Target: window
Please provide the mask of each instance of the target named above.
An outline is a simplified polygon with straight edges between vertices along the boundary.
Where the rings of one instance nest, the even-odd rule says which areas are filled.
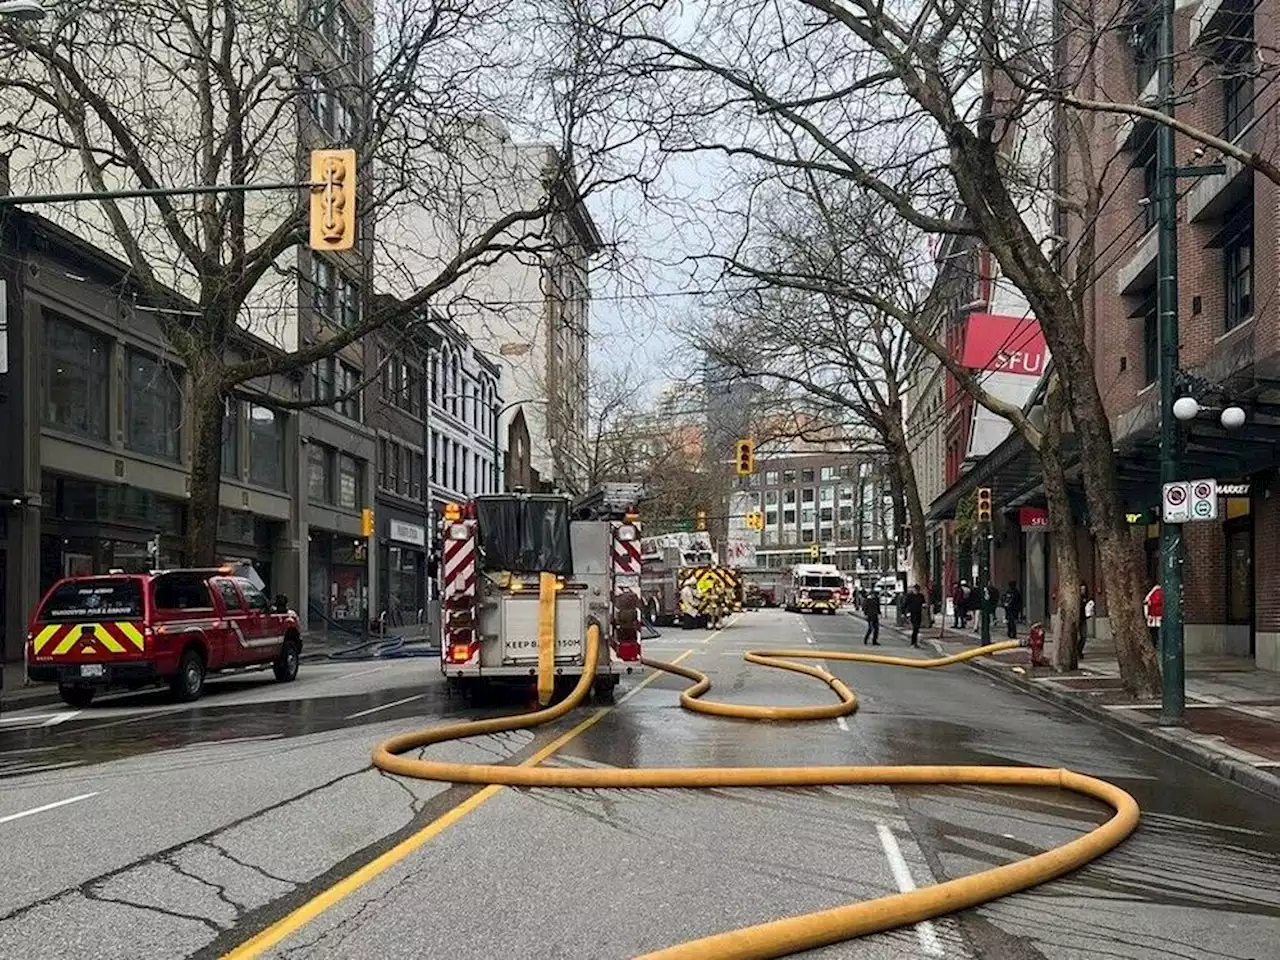
[[[240,473],[239,439],[240,435],[240,405],[238,401],[228,399],[226,403],[226,409],[223,421],[221,464],[221,471],[223,476],[236,478]]]
[[[451,444],[451,489],[461,492],[463,488],[461,484],[461,476],[460,465],[461,453],[460,446],[455,440]]]
[[[775,490],[769,490],[765,492],[765,501],[766,505],[776,505],[778,502],[778,492]]]
[[[309,77],[307,81],[307,99],[309,108],[318,126],[336,142],[344,143],[350,140],[354,127],[353,118],[341,95],[331,86],[325,77],[317,74]]]
[[[1143,316],[1143,373],[1145,377],[1145,384],[1151,384],[1157,380],[1159,373],[1159,314],[1153,301]]]
[[[353,420],[361,420],[361,397],[360,388],[363,377],[358,369],[331,357],[316,362],[313,368],[313,399],[332,401],[332,406],[335,411]]]
[[[333,48],[343,62],[354,67],[358,76],[362,65],[362,57],[360,49],[360,32],[355,20],[340,0],[310,0],[306,10],[306,25],[320,34]]]
[[[319,444],[313,442],[308,445],[307,454],[307,483],[308,497],[311,501],[325,503],[332,502],[333,490],[331,471],[331,450]]]
[[[249,404],[249,475],[252,482],[277,489],[284,489],[284,418],[282,414],[262,405]]]
[[[784,470],[782,473],[782,481],[783,485],[790,485],[796,483],[796,474],[794,470]]]
[[[347,509],[355,509],[362,502],[361,479],[360,465],[355,459],[342,453],[338,458],[337,472],[338,476],[337,505]]]
[[[336,306],[334,318],[343,328],[351,328],[357,326],[360,322],[362,313],[361,308],[360,288],[356,283],[344,277],[339,277],[335,287]]]
[[[824,504],[830,504],[834,502],[834,487],[822,487],[820,490],[820,502]]]
[[[1233,41],[1224,58],[1221,66],[1223,101],[1223,135],[1228,140],[1235,140],[1249,127],[1254,115],[1254,73],[1255,47],[1253,41],[1253,18],[1251,14],[1237,16],[1227,32]]]
[[[765,474],[765,482],[766,486],[772,486],[777,485],[779,477],[778,471],[767,471]]]
[[[91,580],[74,581],[62,584],[53,591],[37,618],[42,622],[63,622],[110,617],[129,618],[142,616],[143,600],[140,581],[133,579],[98,577]]]
[[[437,484],[441,482],[440,478],[441,476],[438,466],[440,455],[440,435],[436,432],[432,430],[431,437],[430,464],[430,480],[432,484]]]
[[[153,581],[152,588],[154,605],[159,609],[173,610],[210,609],[212,604],[208,586],[203,575],[175,573],[160,577]]]
[[[839,507],[839,519],[842,521],[847,521],[852,520],[853,510],[852,506],[846,506],[848,505]]]
[[[440,402],[440,390],[442,378],[441,372],[442,368],[441,354],[437,353],[432,355],[431,364],[431,381],[430,385],[431,403],[438,405]]]
[[[805,526],[810,526],[814,524],[815,520],[815,508],[806,507],[801,509],[801,523]]]
[[[814,531],[811,529],[803,529],[801,532],[801,542],[806,543],[810,543],[814,542]]]
[[[825,524],[831,523],[833,519],[833,508],[829,506],[823,506],[820,510],[820,514],[821,522]]]
[[[410,495],[414,498],[419,500],[422,496],[422,484],[424,465],[424,458],[422,454],[416,452],[412,454],[411,474],[411,486]]]
[[[820,479],[825,482],[835,479],[836,471],[834,467],[822,467],[820,473]]]
[[[802,469],[800,473],[801,475],[801,482],[808,484],[813,483],[815,479],[815,470],[811,469]]]
[[[236,583],[245,599],[247,607],[250,611],[265,612],[270,612],[270,603],[267,598],[254,584],[247,580],[238,578]]]
[[[236,587],[230,580],[219,579],[214,582],[228,612],[244,610],[244,603]]]
[[[131,349],[127,354],[127,369],[125,403],[125,443],[131,450],[175,460],[180,458],[181,394],[176,371],[152,357]]]
[[[379,488],[386,489],[386,475],[388,456],[389,441],[385,438],[379,438],[379,449],[377,467],[377,478],[376,483]]]
[[[784,509],[783,514],[783,522],[785,526],[793,527],[796,522],[796,512],[794,508],[790,509]]]
[[[1233,227],[1224,244],[1224,275],[1226,290],[1226,329],[1231,329],[1252,317],[1254,308],[1253,299],[1253,225],[1252,200],[1246,203],[1247,211]]]
[[[802,492],[802,503],[809,504],[815,502],[815,492],[813,488],[805,488]]]
[[[400,448],[398,444],[390,443],[386,463],[386,489],[393,492],[399,492],[399,472]]]
[[[108,441],[108,423],[110,368],[110,341],[46,310],[44,316],[45,338],[44,365],[44,423],[61,430],[100,441]]]
[[[326,318],[335,319],[337,271],[334,265],[319,255],[313,252],[311,256],[310,268],[311,304],[315,311]]]
[[[1153,9],[1144,12],[1143,17],[1140,21],[1131,25],[1129,41],[1134,56],[1137,92],[1141,93],[1156,74],[1159,54],[1159,12]]]

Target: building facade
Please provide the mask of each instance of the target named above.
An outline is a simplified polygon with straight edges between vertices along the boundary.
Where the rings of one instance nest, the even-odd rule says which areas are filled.
[[[379,375],[368,421],[377,434],[377,481],[374,495],[378,578],[376,618],[392,627],[428,621],[434,592],[436,529],[446,503],[496,491],[503,486],[498,413],[503,404],[499,368],[476,349],[457,325],[437,315],[421,327],[405,333],[387,328],[375,337]]]
[[[185,562],[187,478],[191,452],[191,429],[185,416],[188,375],[166,345],[155,321],[158,311],[194,309],[176,297],[163,304],[149,303],[132,287],[128,267],[42,218],[10,211],[1,220],[7,369],[0,371],[0,441],[9,454],[0,460],[0,574],[5,658],[20,659],[27,620],[43,592],[59,577],[114,569],[139,570]],[[300,400],[300,385],[277,378],[272,384],[247,385],[228,406],[223,444],[219,552],[226,559],[251,559],[273,593],[304,599],[305,515],[299,508],[299,417],[277,405]],[[159,556],[148,549],[158,537]]]
[[[527,431],[529,448],[515,460],[528,462],[527,479],[536,476],[539,487],[580,489],[586,472],[590,336],[590,261],[602,248],[601,237],[556,149],[546,144],[517,144],[499,120],[480,118],[454,157],[446,158],[461,201],[457,211],[420,207],[395,212],[380,223],[380,256],[385,257],[384,293],[407,297],[413,277],[432,276],[500,218],[526,210],[531,218],[514,226],[508,239],[514,249],[472,270],[440,296],[434,306],[459,325],[477,349],[500,367],[506,401],[499,410],[504,443]]]

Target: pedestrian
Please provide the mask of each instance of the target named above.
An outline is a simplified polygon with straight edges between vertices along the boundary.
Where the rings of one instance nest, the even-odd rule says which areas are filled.
[[[965,619],[964,600],[965,602],[964,581],[957,581],[953,589],[952,600],[953,598],[953,627],[958,629],[963,626]]]
[[[881,604],[878,592],[871,589],[867,594],[862,610],[867,621],[867,628],[864,637],[863,644],[879,645],[879,632]]]
[[[903,602],[903,608],[911,627],[911,638],[910,643],[912,647],[919,647],[919,632],[921,627],[925,605],[925,597],[918,583],[913,585],[911,589],[906,595]]]
[[[1016,639],[1016,626],[1021,613],[1022,597],[1016,581],[1010,580],[1002,599],[1007,629],[1008,638]]]
[[[1159,650],[1160,646],[1160,634],[1163,610],[1163,594],[1162,587],[1158,582],[1148,591],[1143,604],[1144,612],[1149,630],[1150,640],[1154,649]]]
[[[1078,616],[1077,660],[1082,659],[1087,637],[1087,625],[1088,617],[1092,610],[1092,601],[1087,584],[1083,582],[1079,583],[1078,602],[1079,611]]]

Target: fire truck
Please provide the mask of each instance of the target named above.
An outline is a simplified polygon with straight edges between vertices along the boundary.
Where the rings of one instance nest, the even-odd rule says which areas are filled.
[[[692,577],[699,591],[706,592],[713,584],[723,586],[733,599],[733,610],[742,610],[744,601],[743,578],[737,569],[719,565],[708,534],[699,534],[649,538],[642,543],[641,588],[646,619],[658,626],[689,622],[680,614],[680,595],[683,583]]]
[[[610,701],[622,676],[640,670],[640,530],[635,505],[641,493],[640,484],[603,484],[576,502],[563,495],[517,492],[482,496],[444,508],[440,565],[442,617],[441,670],[452,687],[473,693],[491,682],[536,681],[540,702],[548,703],[557,688],[571,687],[583,673],[587,629],[598,624],[603,644],[593,689],[598,700]]]
[[[783,584],[783,607],[790,612],[822,611],[833,615],[841,605],[841,590],[845,584],[843,576],[836,566],[829,564],[797,564],[791,569],[789,578]]]

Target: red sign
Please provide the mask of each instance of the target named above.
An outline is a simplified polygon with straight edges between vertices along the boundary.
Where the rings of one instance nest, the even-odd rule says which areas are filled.
[[[1031,507],[1021,507],[1019,511],[1019,526],[1024,530],[1047,529],[1049,525],[1047,510],[1043,508]]]
[[[1005,372],[1013,374],[1039,377],[1043,374],[1047,355],[1047,345],[1037,320],[1031,318],[977,313],[969,316],[966,326],[962,364],[972,369]]]

